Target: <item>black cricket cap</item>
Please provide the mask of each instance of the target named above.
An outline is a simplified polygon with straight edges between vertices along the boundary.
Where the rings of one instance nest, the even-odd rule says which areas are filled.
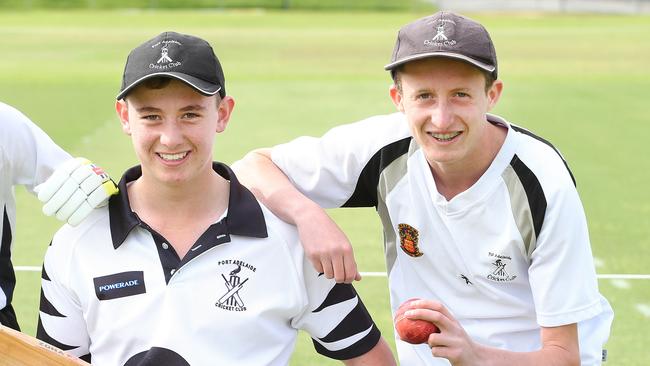
[[[127,94],[141,82],[154,77],[168,77],[177,79],[184,82],[201,94],[208,96],[219,94],[222,98],[226,96],[224,75],[221,65],[212,48],[208,42],[198,37],[172,32],[164,32],[145,42],[131,51],[126,61],[120,93],[115,97],[119,100],[125,98]]]
[[[392,73],[395,68],[408,62],[431,57],[445,57],[458,59],[470,63],[479,68],[489,72],[496,78],[497,74],[497,61],[495,48],[490,36],[486,29],[478,22],[453,12],[441,11],[432,15],[417,20],[404,26],[399,30],[391,61],[384,68]]]

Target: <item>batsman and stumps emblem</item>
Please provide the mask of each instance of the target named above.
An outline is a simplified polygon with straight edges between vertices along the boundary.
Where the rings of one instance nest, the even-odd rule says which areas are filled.
[[[400,238],[400,246],[403,251],[410,256],[415,257],[419,257],[423,255],[418,246],[418,239],[419,235],[418,230],[411,226],[407,224],[398,224],[398,230]]]
[[[233,264],[237,267],[228,272],[228,276],[221,272],[221,277],[223,281],[223,287],[215,306],[222,309],[232,311],[246,311],[247,309],[240,293],[249,279],[251,277],[244,277],[241,272],[243,268],[255,273],[255,267],[247,263],[237,260],[224,260],[217,263],[221,265],[228,264]]]
[[[437,31],[436,29],[437,34],[434,36],[432,40],[435,41],[440,42],[449,40],[448,39],[448,38],[444,33],[444,26],[441,24],[437,26]]]
[[[165,46],[164,45],[161,49],[161,56],[158,60],[157,63],[168,63],[174,61],[169,57],[168,53],[169,51],[167,47]]]

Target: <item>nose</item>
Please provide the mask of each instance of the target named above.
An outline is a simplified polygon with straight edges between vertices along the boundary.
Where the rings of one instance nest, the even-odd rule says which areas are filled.
[[[444,131],[452,125],[453,121],[453,114],[451,105],[446,100],[439,100],[435,105],[431,107],[430,114],[430,120],[434,127],[438,130]]]
[[[172,149],[182,144],[184,140],[183,134],[182,130],[178,124],[174,123],[165,123],[161,131],[160,136],[160,143],[164,146],[168,148]]]

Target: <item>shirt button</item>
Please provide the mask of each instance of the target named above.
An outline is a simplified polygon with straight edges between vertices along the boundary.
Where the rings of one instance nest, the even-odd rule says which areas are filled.
[[[169,245],[165,242],[162,243],[162,248],[166,250],[169,248]]]
[[[176,269],[171,269],[170,274],[173,275],[176,271]]]

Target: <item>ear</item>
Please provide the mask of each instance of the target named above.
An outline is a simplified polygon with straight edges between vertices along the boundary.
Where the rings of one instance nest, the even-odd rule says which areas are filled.
[[[389,90],[389,94],[394,104],[399,111],[403,113],[404,112],[403,101],[403,97],[400,91],[398,90],[396,85],[392,83]]]
[[[117,101],[115,105],[116,111],[121,123],[122,129],[125,134],[131,135],[128,110],[128,105],[124,99]]]
[[[218,107],[218,117],[216,133],[220,133],[225,130],[228,123],[231,115],[234,108],[235,102],[233,98],[229,96],[225,96],[221,101]]]
[[[503,82],[500,80],[495,80],[490,88],[487,93],[488,101],[488,111],[490,111],[497,103],[500,98],[501,95],[503,90]]]

